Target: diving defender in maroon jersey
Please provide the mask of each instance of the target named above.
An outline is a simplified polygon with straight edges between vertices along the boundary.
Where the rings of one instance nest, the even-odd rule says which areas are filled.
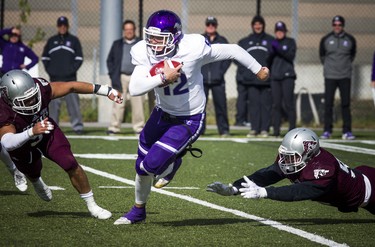
[[[61,130],[53,120],[48,118],[48,106],[51,100],[55,98],[62,97],[70,93],[77,93],[86,94],[95,93],[99,95],[103,95],[116,102],[121,103],[123,99],[120,93],[110,87],[102,85],[74,81],[70,82],[54,82],[50,83],[41,78],[33,78],[25,72],[20,70],[13,70],[4,74],[0,82],[1,95],[0,104],[0,131],[1,143],[8,152],[18,170],[25,174],[34,186],[36,192],[41,199],[49,202],[52,198],[52,194],[50,189],[43,181],[41,177],[42,163],[42,155],[54,162],[67,172],[72,184],[86,203],[89,211],[93,217],[101,219],[107,219],[111,217],[111,213],[96,204],[88,179],[84,171],[78,163],[72,153],[70,148],[70,144]]]
[[[207,191],[217,193],[221,195],[232,195],[241,194],[242,197],[254,199],[263,198],[267,198],[280,201],[292,201],[311,200],[327,204],[336,207],[342,212],[357,212],[359,208],[363,208],[369,211],[370,213],[375,214],[375,168],[367,166],[359,166],[353,169],[350,168],[326,150],[320,147],[318,135],[309,129],[303,128],[297,128],[288,132],[285,136],[278,150],[279,153],[274,163],[268,167],[259,170],[251,175],[238,180],[231,184],[227,185],[220,182],[211,183],[207,187]],[[291,185],[276,187],[269,186],[285,178],[289,179],[292,183]]]

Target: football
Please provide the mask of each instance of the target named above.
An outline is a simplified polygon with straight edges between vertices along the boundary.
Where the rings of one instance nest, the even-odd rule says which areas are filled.
[[[163,60],[154,65],[150,70],[151,77],[152,76],[156,76],[154,75],[161,74],[163,72],[164,66],[164,60]],[[180,62],[172,60],[167,60],[168,64],[171,68],[175,68],[180,65]]]

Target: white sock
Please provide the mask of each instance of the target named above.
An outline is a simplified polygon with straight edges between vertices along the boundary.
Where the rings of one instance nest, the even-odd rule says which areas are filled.
[[[14,172],[16,168],[8,153],[5,149],[5,148],[1,146],[0,157],[1,161],[4,163],[11,174],[14,175]]]
[[[92,190],[88,191],[90,192],[84,194],[80,194],[80,196],[86,203],[88,208],[90,208],[96,206],[97,206],[96,202],[95,202]]]
[[[141,176],[137,174],[136,173],[135,184],[135,203],[138,204],[144,204],[147,202],[149,194],[150,194],[151,190],[152,181],[152,177],[150,176]]]

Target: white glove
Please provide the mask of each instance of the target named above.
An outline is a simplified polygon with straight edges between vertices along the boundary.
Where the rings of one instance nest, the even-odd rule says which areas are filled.
[[[114,101],[119,104],[122,104],[123,100],[122,94],[121,96],[117,90],[112,88],[109,92],[108,95],[108,96],[111,100],[111,95],[115,96],[114,97],[113,101]]]
[[[212,192],[225,196],[230,196],[235,194],[238,192],[237,188],[233,187],[232,184],[229,184],[227,185],[220,182],[214,182],[214,183],[207,185],[206,191],[211,192]]]
[[[239,189],[240,193],[241,191],[241,195],[243,198],[250,199],[256,199],[263,198],[267,197],[267,192],[265,188],[257,186],[254,182],[253,182],[246,176],[244,176],[246,183],[241,183],[241,187],[242,186],[244,187]]]

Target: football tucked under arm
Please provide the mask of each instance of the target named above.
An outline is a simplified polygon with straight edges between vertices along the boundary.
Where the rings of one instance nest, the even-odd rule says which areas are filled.
[[[182,65],[180,62],[168,59],[161,61],[154,65],[150,70],[150,75],[153,76],[160,75],[160,77],[162,84],[158,87],[164,87],[174,83],[179,77],[180,75],[180,69]]]
[[[145,65],[138,65],[135,67],[130,80],[129,87],[129,92],[131,96],[138,96],[143,95],[147,93],[155,88],[160,87],[164,87],[176,81],[180,75],[179,71],[182,65],[179,62],[175,61],[164,62],[164,60],[156,64],[150,69],[150,67]]]

